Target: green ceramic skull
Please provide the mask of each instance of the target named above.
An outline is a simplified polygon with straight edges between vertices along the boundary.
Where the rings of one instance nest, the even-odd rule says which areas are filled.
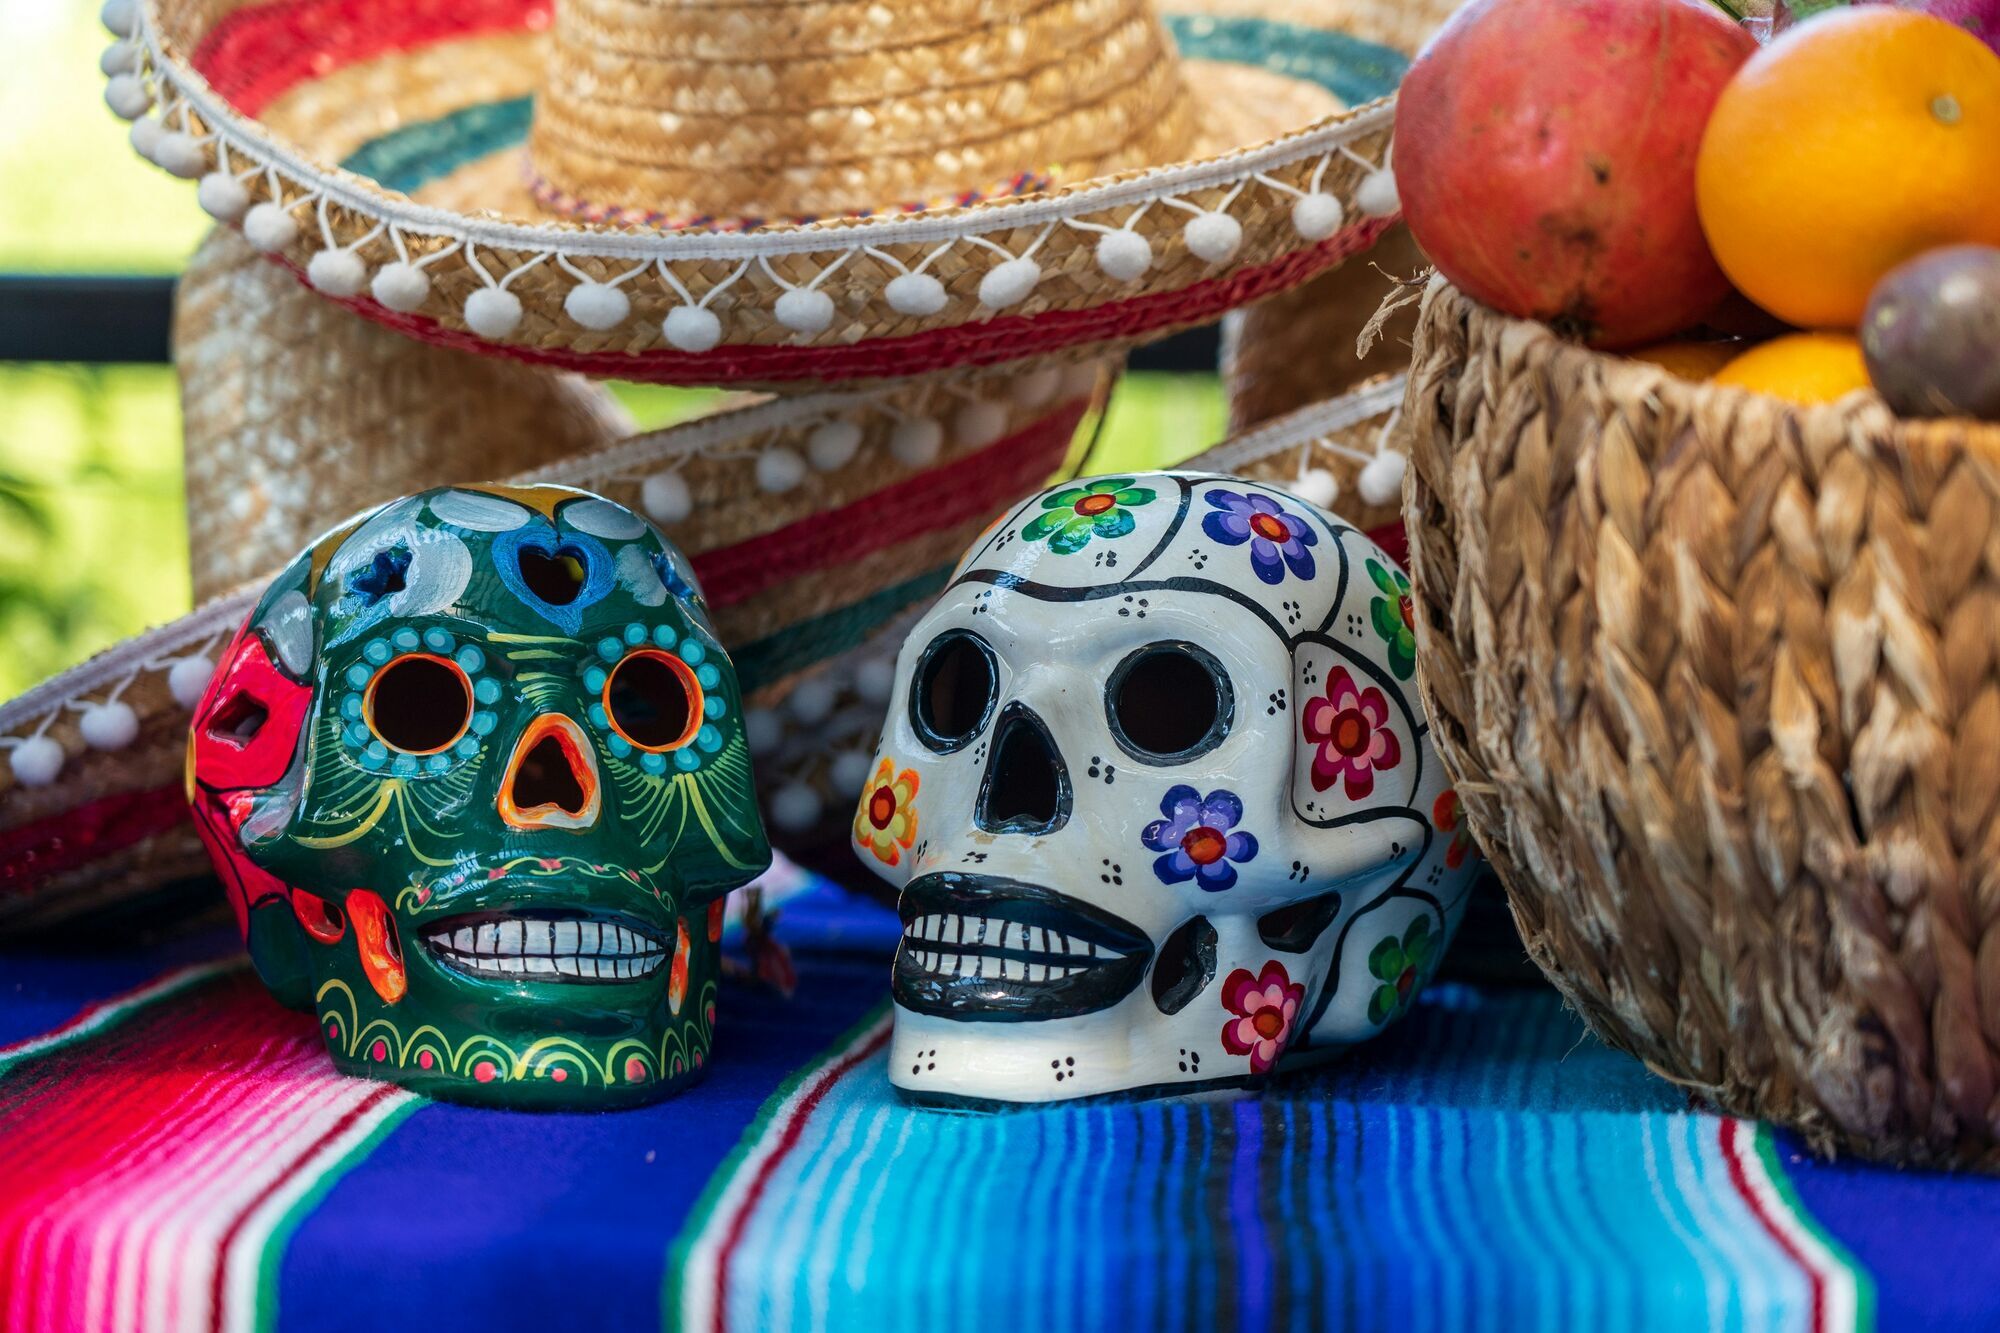
[[[237,635],[197,712],[190,742],[189,797],[260,974],[280,1000],[315,1012],[334,1062],[345,1072],[395,1081],[436,1096],[514,1106],[603,1108],[656,1099],[699,1075],[710,1056],[723,894],[765,869],[770,854],[754,800],[738,684],[681,554],[641,517],[610,501],[568,488],[437,489],[390,503],[317,540],[272,584]]]

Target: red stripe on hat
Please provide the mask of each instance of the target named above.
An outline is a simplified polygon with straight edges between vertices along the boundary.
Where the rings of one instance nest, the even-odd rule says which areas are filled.
[[[929,469],[837,509],[815,514],[771,532],[702,553],[691,560],[710,602],[719,607],[740,603],[784,581],[851,562],[890,546],[993,514],[1002,502],[1037,489],[1061,463],[1089,400],[1080,399],[1056,409],[1022,429],[947,466]]]
[[[1142,340],[1213,321],[1234,308],[1297,286],[1371,245],[1395,219],[1374,218],[1351,226],[1324,241],[1270,261],[1172,291],[1156,292],[1086,308],[977,320],[926,332],[868,339],[845,345],[821,347],[785,344],[720,347],[700,354],[661,348],[639,353],[545,348],[486,340],[467,330],[448,328],[430,317],[394,313],[368,297],[342,298],[339,303],[380,324],[432,344],[581,372],[594,377],[683,385],[774,384],[805,380],[830,382],[911,376],[942,370],[999,364],[1085,345]],[[303,270],[287,264],[304,283]]]
[[[189,63],[240,113],[252,117],[293,86],[355,63],[442,41],[486,33],[545,28],[551,20],[551,0],[397,0],[392,5],[376,0],[285,0],[236,10],[206,32]]]
[[[38,884],[50,877],[83,866],[94,859],[169,830],[189,816],[184,793],[178,783],[157,788],[119,793],[97,799],[51,818],[0,831],[0,898],[32,893]]]

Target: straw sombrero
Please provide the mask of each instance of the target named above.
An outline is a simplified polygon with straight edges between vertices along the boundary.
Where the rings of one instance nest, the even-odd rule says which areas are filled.
[[[1398,209],[1386,152],[1394,107],[1364,99],[1394,85],[1391,70],[1453,7],[1450,0],[1203,0],[1162,17],[1143,0],[109,0],[108,103],[130,119],[138,151],[198,186],[202,205],[327,296],[421,340],[612,377],[677,383],[770,384],[864,380],[1044,355],[1083,356],[1161,335],[1302,282],[1366,245]]]

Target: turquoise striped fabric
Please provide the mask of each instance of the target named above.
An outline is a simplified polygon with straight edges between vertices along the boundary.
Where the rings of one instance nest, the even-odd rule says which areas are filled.
[[[959,1115],[902,1107],[891,1093],[881,1052],[833,1083],[741,1224],[737,1249],[757,1262],[730,1272],[725,1311],[730,1327],[1101,1329],[1521,1329],[1527,1327],[1764,1330],[1808,1327],[1810,1283],[1731,1182],[1717,1117],[1687,1113],[1682,1095],[1583,1034],[1549,991],[1492,992],[1438,986],[1397,1033],[1341,1064],[1274,1086],[1261,1097],[1077,1106],[994,1115]]]

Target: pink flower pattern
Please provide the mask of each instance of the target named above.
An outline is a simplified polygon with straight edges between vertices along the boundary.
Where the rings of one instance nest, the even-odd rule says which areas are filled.
[[[1324,693],[1309,700],[1300,714],[1304,737],[1315,747],[1310,780],[1315,791],[1325,791],[1344,780],[1346,797],[1362,801],[1373,793],[1375,773],[1395,768],[1402,758],[1399,740],[1388,727],[1389,706],[1381,690],[1375,686],[1359,687],[1345,667],[1334,667],[1328,675]]]
[[[1252,1075],[1268,1072],[1291,1039],[1303,997],[1303,985],[1292,983],[1282,962],[1269,959],[1256,977],[1246,969],[1237,969],[1226,979],[1221,995],[1223,1005],[1230,1015],[1221,1032],[1223,1047],[1232,1055],[1248,1055]]]

